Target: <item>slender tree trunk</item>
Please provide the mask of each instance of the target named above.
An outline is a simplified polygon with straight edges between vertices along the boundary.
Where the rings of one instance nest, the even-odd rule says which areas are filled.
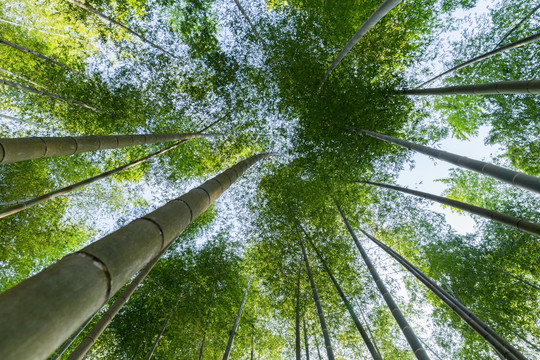
[[[516,30],[529,18],[539,9],[540,9],[540,4],[539,4],[529,13],[523,18],[511,29],[507,32],[495,47],[499,47],[508,37],[509,36]]]
[[[439,286],[431,279],[392,249],[374,237],[362,230],[360,230],[363,234],[376,244],[396,260],[427,287],[469,325],[474,330],[485,339],[499,352],[503,355],[505,359],[514,359],[527,360],[524,356],[508,342],[481,320],[473,313]]]
[[[308,275],[310,282],[314,300],[316,305],[317,310],[322,331],[324,338],[327,355],[329,360],[335,360],[333,350],[327,327],[323,310],[320,301],[317,289],[314,281],[313,276],[303,241],[304,240],[300,239],[300,243],[305,264]]]
[[[88,80],[92,80],[91,78],[80,72],[54,59],[34,50],[29,49],[4,39],[0,39],[0,43],[22,52],[27,53],[46,61],[51,63],[62,68],[79,76]]]
[[[491,267],[494,269],[499,271],[519,281],[526,285],[527,285],[535,289],[540,291],[540,286],[537,285],[532,283],[527,280],[520,277],[514,275],[510,273],[505,270],[490,266]]]
[[[375,341],[374,336],[369,326],[368,321],[369,319],[364,313],[361,306],[360,305],[356,299],[357,306],[359,310],[363,320],[366,325],[367,331],[370,336],[370,338],[372,342],[375,347],[377,353],[382,360],[382,356],[379,348],[378,347],[376,342]]]
[[[234,0],[238,8],[246,20],[249,24],[253,32],[259,40],[264,46],[265,42],[262,38],[258,32],[256,28],[250,19],[248,15],[245,10],[240,3],[239,0]]]
[[[356,181],[359,183],[372,185],[395,190],[438,202],[450,206],[454,207],[488,219],[516,228],[520,230],[540,237],[540,225],[533,223],[511,216],[459,201],[427,193],[392,185],[367,181]]]
[[[210,306],[207,313],[207,318],[204,329],[203,336],[199,352],[199,360],[202,360],[204,351],[205,343],[206,336],[210,322],[211,313],[212,307]]]
[[[65,0],[68,2],[78,7],[96,15],[106,22],[113,24],[123,29],[129,33],[135,36],[147,44],[174,58],[179,59],[179,58],[170,52],[166,50],[160,46],[149,40],[142,35],[136,32],[128,27],[108,16],[98,11],[92,7],[75,0]]]
[[[21,27],[39,32],[41,32],[45,34],[50,35],[56,36],[68,39],[72,39],[72,37],[70,36],[65,35],[51,32],[36,28],[23,24],[18,23],[4,19],[0,18],[0,22],[6,23],[12,25]]]
[[[300,272],[299,270],[297,281],[297,285],[295,294],[296,299],[295,314],[295,348],[296,360],[301,360],[301,348],[300,325]]]
[[[429,357],[412,329],[387,289],[373,265],[370,259],[360,243],[339,204],[336,202],[337,207],[347,228],[368,268],[371,275],[397,323],[412,349],[415,355],[418,360],[429,360]]]
[[[482,84],[464,85],[422,89],[411,89],[398,91],[398,93],[405,95],[485,95],[508,94],[540,94],[540,79],[532,79],[530,80],[505,81]]]
[[[177,300],[175,304],[171,309],[168,316],[164,322],[160,331],[160,332],[156,338],[151,349],[146,358],[146,360],[150,360],[152,357],[159,342],[162,337],[165,330],[170,320],[180,301],[183,296],[183,293],[181,293]]]
[[[104,113],[104,111],[100,109],[84,103],[74,100],[66,98],[53,94],[45,92],[23,85],[7,80],[0,78],[0,84],[16,89],[24,91],[53,99],[82,107],[93,111],[99,113]]]
[[[354,322],[366,345],[370,353],[374,360],[382,360],[376,350],[367,333],[358,318],[351,303],[349,301],[327,264],[324,258],[310,238],[306,237],[308,241],[315,251],[319,259],[339,294],[342,300]]]
[[[518,187],[540,194],[540,178],[536,177],[488,163],[472,159],[462,156],[432,148],[396,138],[366,130],[349,128],[369,136],[424,154],[450,163],[485,175]]]
[[[511,49],[517,48],[536,41],[540,40],[540,33],[530,36],[507,45],[501,47],[497,47],[496,49],[473,58],[458,65],[448,70],[447,70],[417,86],[416,89],[420,88],[446,75],[458,70],[466,67],[480,61],[491,57]]]
[[[304,341],[306,357],[306,360],[308,360],[310,359],[309,354],[309,347],[307,331],[306,323],[305,319],[305,315],[304,313],[303,321],[303,325]]]
[[[230,333],[230,335],[227,346],[225,352],[223,356],[223,360],[227,360],[229,357],[230,353],[232,349],[234,338],[237,331],[238,327],[242,314],[244,306],[246,301],[249,288],[250,288],[251,282],[253,278],[253,274],[251,274],[251,275],[244,293],[243,298],[232,329]]]
[[[186,133],[182,134],[165,134],[123,135],[91,136],[86,136],[44,137],[0,138],[0,164],[12,163],[21,161],[51,157],[71,155],[100,150],[122,148],[132,146],[167,142],[185,140],[210,136],[206,134],[197,134]]]
[[[142,344],[142,342],[139,342],[132,357],[131,356],[131,360],[135,360],[137,353],[138,355],[138,350],[139,350]]]
[[[254,360],[254,336],[252,333],[251,342],[251,360]]]
[[[56,263],[28,279],[0,294],[0,360],[36,359],[46,357],[66,340],[89,317],[103,306],[109,299],[115,293],[152,259],[167,247],[235,181],[254,164],[271,155],[267,154],[259,154],[242,161],[215,177],[189,192],[78,251],[65,257]],[[28,339],[40,339],[40,341],[28,341]],[[28,309],[39,309],[39,311],[28,311]]]
[[[403,0],[385,0],[376,10],[370,17],[357,31],[349,41],[338,55],[326,72],[322,81],[319,87],[319,91],[320,90],[328,78],[330,74],[338,65],[341,61],[360,39],[372,28],[389,12]]]

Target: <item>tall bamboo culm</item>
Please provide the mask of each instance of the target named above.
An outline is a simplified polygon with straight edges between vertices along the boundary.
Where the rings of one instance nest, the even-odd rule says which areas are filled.
[[[244,293],[243,298],[238,311],[233,327],[231,331],[226,349],[223,356],[223,360],[228,360],[233,344],[235,335],[237,331],[241,318],[243,310],[247,297],[250,286],[253,278],[253,274],[251,274],[246,288]]]
[[[367,254],[360,243],[339,204],[336,201],[336,205],[347,228],[363,259],[367,266],[370,273],[392,314],[399,326],[403,334],[411,347],[414,354],[418,360],[428,360],[430,359],[415,333],[414,332],[407,321],[379,276]]]
[[[490,327],[482,321],[459,301],[445,291],[430,278],[413,265],[402,256],[391,248],[363,230],[359,229],[362,233],[392,257],[396,260],[427,287],[469,325],[474,330],[490,343],[505,359],[518,360],[527,360],[520,352],[497,333]]]
[[[312,247],[315,251],[319,259],[339,294],[352,319],[355,324],[371,355],[374,360],[382,360],[380,356],[377,352],[371,340],[368,335],[363,326],[360,322],[356,314],[352,305],[349,301],[347,297],[341,288],[335,277],[328,266],[324,258],[320,252],[311,239],[307,237],[308,241]]]
[[[205,134],[197,134],[186,133],[182,134],[157,134],[90,136],[43,137],[7,138],[0,138],[0,164],[12,163],[29,160],[60,156],[72,155],[100,150],[121,148],[133,146],[184,140],[209,136]]]
[[[481,161],[462,156],[414,143],[371,131],[360,129],[351,128],[366,135],[424,154],[447,162],[485,175],[507,183],[540,194],[540,178]]]
[[[405,95],[485,95],[508,94],[540,94],[540,79],[532,79],[528,80],[506,81],[481,84],[466,85],[421,89],[411,89],[398,91],[398,93]]]
[[[314,300],[316,305],[317,310],[321,328],[323,334],[327,356],[329,360],[333,360],[335,359],[331,342],[328,330],[325,319],[324,312],[321,305],[317,289],[314,281],[312,272],[306,250],[302,239],[300,239],[300,243],[305,264],[307,272],[310,282]]]
[[[331,65],[327,70],[319,87],[319,91],[320,90],[329,76],[332,71],[338,66],[341,61],[347,54],[365,34],[379,22],[382,18],[403,0],[385,0],[368,19],[357,31],[344,47],[338,55]]]
[[[259,154],[240,162],[224,172],[150,213],[132,222],[77,252],[66,256],[55,264],[6,291],[0,295],[0,360],[34,360],[46,358],[58,347],[81,325],[98,310],[126,283],[142,268],[182,233],[190,223],[206,210],[230,185],[255,163],[269,156],[269,154]]]
[[[358,183],[368,184],[376,186],[395,190],[431,200],[456,208],[460,209],[479,216],[513,227],[517,229],[540,237],[540,225],[511,216],[487,209],[466,203],[451,199],[415,190],[405,188],[393,185],[367,181],[358,181]]]

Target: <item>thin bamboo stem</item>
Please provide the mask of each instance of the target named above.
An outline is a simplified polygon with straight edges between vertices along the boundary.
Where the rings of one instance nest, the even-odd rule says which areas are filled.
[[[516,30],[529,18],[539,9],[540,9],[540,4],[539,4],[530,12],[524,17],[513,27],[506,33],[498,43],[495,47],[499,47],[512,33]]]
[[[481,161],[471,159],[467,157],[454,154],[396,138],[370,131],[361,129],[349,128],[369,136],[424,154],[450,163],[485,175],[507,183],[540,194],[540,178],[536,177]]]
[[[532,79],[529,80],[505,81],[481,84],[463,85],[444,87],[421,89],[410,89],[397,91],[399,94],[408,95],[485,95],[508,94],[540,94],[540,79]]]

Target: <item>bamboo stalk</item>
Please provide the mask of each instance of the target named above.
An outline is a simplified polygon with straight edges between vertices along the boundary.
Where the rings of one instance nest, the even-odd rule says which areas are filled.
[[[238,327],[242,314],[243,310],[247,297],[248,291],[250,287],[253,278],[253,274],[251,274],[251,275],[244,293],[243,297],[238,313],[237,313],[233,327],[230,333],[229,339],[226,348],[225,352],[223,356],[223,360],[227,360],[229,358],[230,352],[232,349],[234,338],[237,331]]]
[[[432,279],[427,276],[403,257],[391,248],[363,230],[359,229],[362,233],[396,260],[427,287],[469,325],[474,330],[490,343],[505,359],[520,360],[526,360],[526,358],[515,348],[462,304],[436,284]]]
[[[407,340],[417,359],[420,360],[429,360],[429,357],[406,319],[395,302],[392,296],[387,289],[373,265],[370,259],[355,234],[339,204],[336,201],[336,205],[347,228],[363,259],[367,266],[370,273],[385,301],[388,307],[399,326],[403,334]]]
[[[463,85],[444,87],[421,89],[411,89],[398,91],[398,93],[405,95],[484,95],[507,94],[540,94],[540,79],[532,79],[529,80],[505,81],[481,84]]]
[[[187,193],[97,241],[77,252],[66,256],[58,262],[19,284],[0,294],[0,360],[28,360],[41,359],[51,353],[90,316],[103,306],[109,299],[116,292],[153,258],[169,245],[233,183],[251,166],[270,155],[266,154],[259,154],[242,161]]]
[[[61,101],[88,109],[98,113],[104,113],[105,111],[93,106],[83,103],[79,101],[66,98],[50,93],[45,92],[23,85],[7,80],[0,78],[0,84],[6,86],[16,89],[24,91],[38,95]]]
[[[299,270],[297,280],[297,285],[295,295],[296,295],[295,316],[295,348],[296,360],[301,360],[301,348],[300,325],[300,272]]]
[[[93,136],[38,137],[10,138],[0,138],[0,164],[14,163],[16,162],[51,157],[71,155],[100,150],[122,148],[132,146],[183,140],[195,138],[199,138],[212,135],[202,134],[182,133],[184,134],[148,134]]]
[[[395,190],[438,202],[452,207],[460,209],[485,218],[513,227],[517,229],[540,237],[540,225],[508,215],[504,214],[477,206],[455,200],[415,190],[405,188],[393,185],[367,181],[356,181],[359,183],[372,185]]]
[[[353,129],[367,135],[397,145],[401,146],[406,148],[450,163],[485,175],[507,183],[527,190],[535,192],[540,194],[540,178],[481,161],[471,159],[467,157],[454,154],[396,138],[370,131],[361,129]]]
[[[151,349],[146,358],[146,360],[150,360],[152,357],[159,342],[160,341],[167,326],[182,297],[183,297],[183,292],[178,298],[175,304],[171,309],[167,318],[164,322],[160,331],[160,332],[156,338]]]
[[[94,8],[90,6],[75,0],[65,0],[68,2],[78,7],[96,15],[103,20],[110,23],[115,25],[123,29],[129,33],[135,36],[144,42],[166,54],[176,59],[180,59],[180,58],[151,41],[142,35],[134,31],[125,25],[102,13],[98,11]]]
[[[382,18],[403,0],[385,0],[368,19],[357,31],[353,36],[347,43],[342,50],[338,55],[326,72],[321,83],[319,87],[319,92],[322,87],[332,71],[338,66],[341,61],[347,54],[366,33],[378,23]]]
[[[540,40],[540,32],[531,36],[519,40],[507,45],[500,47],[488,52],[473,58],[458,65],[435,76],[430,79],[419,85],[415,89],[420,88],[446,75],[480,61],[491,57],[511,49],[517,48],[528,44]]]
[[[540,9],[540,4],[538,4],[535,8],[524,17],[511,29],[506,33],[498,43],[495,47],[499,47],[504,41],[509,36],[517,29],[531,16],[539,9]]]
[[[315,302],[319,318],[320,324],[324,339],[328,359],[333,360],[335,359],[331,342],[329,335],[328,329],[326,324],[324,312],[321,305],[318,293],[313,277],[312,271],[310,266],[308,257],[302,240],[300,237],[300,243],[305,264],[308,275],[310,282],[313,295],[314,302]]]
[[[319,259],[339,294],[352,319],[367,347],[370,353],[374,360],[382,360],[375,348],[371,340],[368,335],[363,326],[360,322],[356,314],[352,305],[343,291],[327,264],[324,258],[313,242],[310,238],[306,236],[310,244],[315,251]]]

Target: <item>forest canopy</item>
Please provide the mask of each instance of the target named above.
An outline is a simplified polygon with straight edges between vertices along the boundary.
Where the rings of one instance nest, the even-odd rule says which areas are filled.
[[[529,0],[494,1],[472,0],[353,0],[331,1],[297,0],[0,0],[0,251],[0,300],[29,278],[149,214],[224,171],[231,188],[216,180],[223,195],[212,205],[214,193],[205,189],[210,207],[196,219],[190,207],[190,226],[159,253],[154,266],[89,350],[86,359],[220,359],[270,359],[481,359],[540,359],[540,221],[539,202],[540,152],[539,44],[540,10]],[[130,285],[122,284],[73,337],[63,339],[53,354],[39,354],[36,358],[67,359]],[[474,173],[461,157],[447,171],[440,151],[453,141],[474,146],[475,153],[456,153],[489,163]],[[404,184],[406,175],[425,151],[437,152],[435,174],[412,172],[426,177]],[[405,186],[444,197],[455,205],[442,207],[392,186]],[[475,223],[464,231],[448,220],[451,213]],[[432,80],[437,75],[478,56],[483,59]],[[238,162],[262,153],[264,158],[249,166]],[[341,50],[363,29],[363,34],[346,53]],[[512,174],[508,182],[485,174]],[[36,153],[22,161],[12,160],[26,151]],[[69,154],[58,138],[73,142]],[[32,138],[18,148],[17,139]]]

